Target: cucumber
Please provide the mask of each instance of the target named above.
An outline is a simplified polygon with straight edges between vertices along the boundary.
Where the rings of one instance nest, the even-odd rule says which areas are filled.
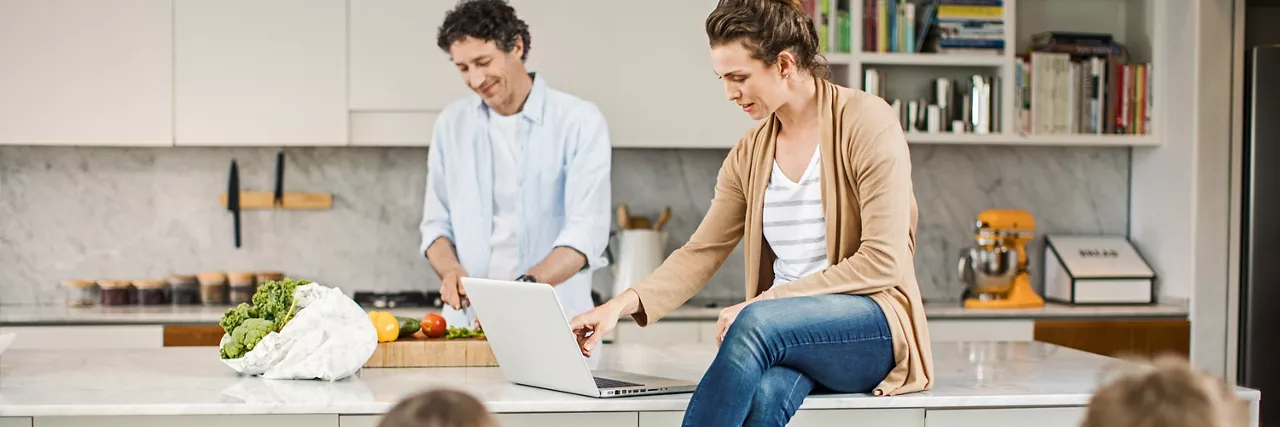
[[[400,331],[398,337],[403,338],[410,336],[419,331],[421,327],[418,319],[407,317],[396,316],[399,326]]]

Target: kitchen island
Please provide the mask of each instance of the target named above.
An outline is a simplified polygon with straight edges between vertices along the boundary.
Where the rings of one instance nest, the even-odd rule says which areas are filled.
[[[189,425],[194,426],[371,426],[401,398],[430,387],[454,387],[474,394],[507,426],[545,426],[574,425],[647,427],[677,425],[690,394],[598,399],[510,384],[496,368],[364,369],[351,378],[332,383],[316,381],[277,381],[240,376],[218,360],[216,347],[183,347],[158,349],[121,349],[90,352],[59,350],[8,350],[0,359],[0,427]],[[1055,345],[1036,342],[952,342],[933,345],[937,381],[932,391],[889,397],[858,395],[818,395],[807,398],[791,426],[877,425],[946,427],[973,426],[994,427],[1013,426],[1062,427],[1078,425],[1101,372],[1120,361]],[[634,345],[605,345],[600,367],[698,381],[715,354],[715,347],[699,343],[661,347]],[[1251,403],[1256,413],[1260,392],[1241,388],[1237,392]]]
[[[1187,305],[1179,302],[1154,304],[1079,306],[1050,303],[1043,307],[1031,309],[966,309],[957,302],[938,301],[924,303],[933,342],[976,341],[1043,341],[1104,355],[1135,354],[1144,355],[1167,352],[1189,356],[1190,330]],[[10,332],[18,334],[14,349],[158,349],[164,347],[217,345],[224,332],[216,324],[228,306],[141,306],[72,308],[52,305],[0,305],[0,334]],[[634,344],[662,347],[684,344],[715,344],[715,324],[720,308],[691,303],[673,311],[661,321],[642,328],[628,318],[618,323],[618,328],[604,339],[609,343]],[[417,318],[439,309],[431,307],[404,307],[388,309],[365,307],[366,310],[389,310],[393,315]]]

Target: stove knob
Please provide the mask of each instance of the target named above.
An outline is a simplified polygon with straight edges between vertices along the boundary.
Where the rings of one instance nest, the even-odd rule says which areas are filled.
[[[388,307],[391,308],[395,308],[397,304],[396,301],[393,300],[388,302]]]
[[[384,308],[386,305],[386,301],[381,299],[379,299],[373,301],[373,305],[377,308]]]

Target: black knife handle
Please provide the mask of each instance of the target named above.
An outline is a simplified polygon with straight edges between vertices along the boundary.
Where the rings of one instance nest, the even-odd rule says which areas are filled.
[[[277,156],[275,189],[273,203],[275,206],[283,207],[284,181],[284,165],[285,161],[284,156],[285,156],[283,151],[279,151]]]

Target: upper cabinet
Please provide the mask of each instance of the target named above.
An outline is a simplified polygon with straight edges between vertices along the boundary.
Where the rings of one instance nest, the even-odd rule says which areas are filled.
[[[116,1],[86,0],[4,0],[0,5],[0,144],[172,145],[172,10],[170,0],[138,0]]]
[[[401,146],[425,146],[429,144],[434,122],[439,112],[450,102],[470,93],[449,56],[436,45],[437,31],[447,11],[455,6],[455,2],[432,0],[351,0],[349,14],[350,50],[349,55],[351,144],[356,145]]]
[[[347,5],[345,0],[175,0],[175,106],[176,144],[181,145],[345,145],[348,141],[347,71]]]
[[[427,146],[438,114],[451,102],[472,95],[447,54],[437,46],[438,31],[455,0],[0,0],[0,144],[231,145],[313,145]],[[834,83],[876,93],[899,110],[908,141],[915,144],[1157,146],[1181,133],[1169,131],[1194,103],[1152,103],[1169,92],[1187,62],[1166,30],[1195,17],[1192,0],[1004,0],[942,10],[936,1],[839,0],[802,2],[816,19]],[[730,148],[756,123],[727,98],[724,83],[713,73],[704,22],[718,0],[508,0],[530,29],[527,68],[556,89],[597,104],[606,117],[614,147],[667,148]],[[1033,42],[1035,35],[1103,32],[1127,48],[1108,62],[1041,54],[1023,58],[1028,49],[1081,51],[1064,43]],[[945,35],[947,44],[923,31],[925,43],[895,43],[887,34],[898,13],[914,13],[920,26],[962,20],[973,31]]]
[[[601,100],[607,114],[615,146],[638,147],[733,147],[755,123],[736,104],[728,100],[723,81],[717,78],[711,65],[709,45],[703,23],[716,4],[715,0],[650,0],[621,2],[617,15],[628,19],[613,21],[614,31],[615,72],[604,77],[616,88],[611,97]]]
[[[608,100],[615,97],[616,87],[621,83],[616,77],[616,57],[625,54],[640,54],[636,52],[623,52],[617,41],[626,35],[615,30],[618,20],[606,17],[617,17],[615,9],[620,0],[512,0],[511,4],[519,16],[529,26],[530,40],[526,64],[529,71],[534,72],[546,81],[550,87],[594,103],[604,109]]]
[[[436,46],[437,32],[447,11],[455,6],[455,2],[434,0],[350,0],[350,109],[355,111],[415,110],[424,111],[438,111],[450,102],[470,93],[448,55]]]

